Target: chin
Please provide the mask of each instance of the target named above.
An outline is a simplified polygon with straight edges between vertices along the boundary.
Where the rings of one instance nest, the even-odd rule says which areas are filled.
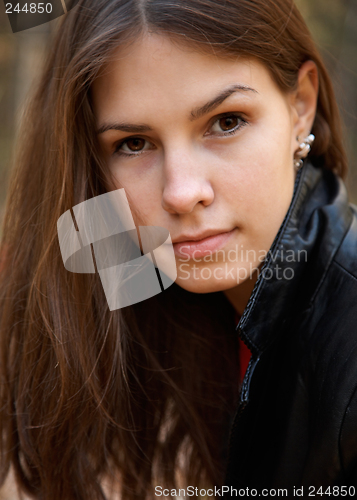
[[[194,293],[209,293],[227,290],[243,283],[244,282],[249,280],[250,276],[244,278],[237,275],[237,274],[233,277],[219,279],[213,276],[213,269],[210,277],[208,270],[210,268],[205,268],[206,272],[201,273],[197,271],[195,277],[191,271],[189,276],[185,273],[180,273],[178,270],[178,276],[175,282],[176,284],[187,291]],[[218,270],[216,275],[219,276]]]
[[[216,282],[192,281],[186,280],[186,281],[178,279],[174,282],[180,287],[189,292],[202,294],[205,293],[209,293],[214,292],[226,290],[226,286]]]

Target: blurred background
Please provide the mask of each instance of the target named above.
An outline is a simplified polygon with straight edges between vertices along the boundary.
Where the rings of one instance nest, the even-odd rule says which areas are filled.
[[[350,161],[350,170],[347,186],[351,200],[357,204],[357,0],[296,0],[297,5],[305,18],[325,61],[333,80],[339,104],[346,128],[346,144]],[[40,72],[41,65],[45,54],[58,23],[58,19],[31,29],[13,34],[5,10],[5,3],[0,0],[0,222],[2,217],[13,151],[14,139],[28,93]],[[18,138],[18,147],[21,147],[21,138]]]

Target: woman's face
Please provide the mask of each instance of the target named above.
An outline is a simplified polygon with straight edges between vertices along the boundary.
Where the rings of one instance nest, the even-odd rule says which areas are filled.
[[[234,60],[205,54],[174,44],[166,36],[151,34],[125,49],[121,48],[116,51],[114,60],[104,68],[93,86],[93,100],[100,144],[117,188],[124,188],[133,210],[136,225],[160,226],[169,230],[174,245],[177,267],[177,284],[191,292],[203,293],[230,289],[247,282],[268,251],[291,202],[295,176],[292,157],[298,146],[296,136],[302,132],[298,110],[291,96],[282,93],[263,64],[254,59],[238,58]],[[202,242],[192,242],[213,234],[217,235]]]

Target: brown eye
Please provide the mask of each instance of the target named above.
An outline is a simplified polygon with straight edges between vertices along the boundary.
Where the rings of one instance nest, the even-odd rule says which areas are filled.
[[[225,131],[231,130],[231,129],[236,127],[238,125],[239,119],[237,116],[228,116],[224,117],[219,120],[219,124],[222,130]]]
[[[140,138],[134,138],[127,140],[125,143],[131,151],[140,151],[144,146],[146,141],[144,139]]]
[[[138,137],[133,137],[124,140],[119,143],[115,149],[114,153],[117,154],[127,156],[136,156],[141,153],[149,149],[150,149],[150,142],[142,138]]]
[[[211,131],[215,134],[222,135],[226,135],[233,134],[237,131],[243,126],[247,123],[239,114],[231,113],[233,114],[228,114],[218,117],[214,122],[211,127]]]

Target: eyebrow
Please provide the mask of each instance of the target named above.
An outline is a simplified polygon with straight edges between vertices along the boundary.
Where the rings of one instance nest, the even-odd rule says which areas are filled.
[[[197,119],[208,113],[213,110],[220,105],[220,104],[234,93],[237,92],[243,92],[250,91],[255,93],[259,93],[256,90],[248,86],[240,84],[235,84],[221,91],[218,95],[208,102],[202,106],[194,109],[191,111],[190,120],[192,121]]]
[[[190,121],[196,120],[212,111],[233,94],[237,92],[251,92],[258,93],[256,90],[248,86],[240,84],[234,84],[225,89],[222,90],[219,94],[202,106],[193,109],[190,114]],[[131,133],[142,133],[153,130],[150,126],[145,124],[134,124],[115,122],[117,123],[105,123],[99,127],[96,133],[101,134],[109,130],[116,130]]]

